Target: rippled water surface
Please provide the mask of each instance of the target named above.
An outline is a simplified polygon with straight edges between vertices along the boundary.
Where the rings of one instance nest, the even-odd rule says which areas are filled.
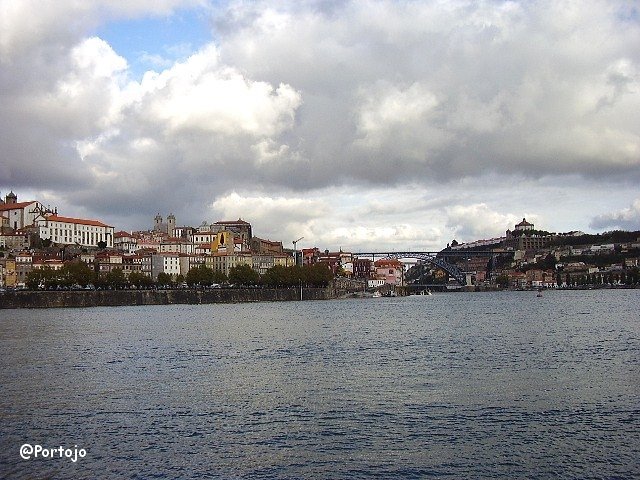
[[[640,478],[640,290],[616,291],[549,292],[539,299],[532,292],[440,295],[404,298],[280,303],[0,311],[0,477],[17,478],[455,478]],[[22,460],[18,450],[24,443],[85,448],[88,455],[74,463],[64,458]]]

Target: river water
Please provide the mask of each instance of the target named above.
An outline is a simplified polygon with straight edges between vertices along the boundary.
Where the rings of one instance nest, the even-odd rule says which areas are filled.
[[[640,290],[547,292],[540,299],[532,292],[434,294],[434,296],[280,303],[192,305],[0,311],[0,478],[421,478],[640,478]],[[75,463],[61,453],[23,460],[18,450],[24,444],[86,452]]]

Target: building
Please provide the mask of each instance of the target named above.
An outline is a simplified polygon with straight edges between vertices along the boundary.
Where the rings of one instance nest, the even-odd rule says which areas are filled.
[[[181,272],[180,267],[180,259],[181,255],[177,253],[157,253],[151,255],[151,271],[153,280],[156,281],[160,273],[166,273],[175,279]]]
[[[117,269],[124,271],[123,259],[124,255],[120,252],[111,251],[113,252],[102,252],[96,256],[94,262],[96,270],[100,276],[104,276],[113,271]]]
[[[127,278],[132,273],[140,273],[150,277],[152,276],[152,268],[151,264],[152,260],[152,255],[148,253],[144,254],[130,254],[122,256],[122,270]]]
[[[352,263],[353,265],[353,278],[364,279],[370,278],[375,271],[373,267],[373,261],[369,259],[354,258]]]
[[[534,224],[527,222],[524,217],[521,223],[516,224],[513,232],[509,230],[506,231],[506,236],[502,244],[504,248],[515,250],[536,250],[543,249],[549,246],[552,237],[549,235],[541,235],[535,232]]]
[[[534,224],[527,222],[525,218],[523,218],[522,222],[519,223],[515,225],[515,231],[527,231],[534,230]]]
[[[76,245],[84,247],[99,247],[102,242],[105,248],[114,248],[114,227],[105,224],[99,221],[67,217],[63,217],[56,214],[52,214],[36,220],[37,232],[41,239],[50,239],[53,243],[65,245]]]
[[[251,245],[252,233],[252,229],[251,224],[239,218],[237,221],[218,221],[211,225],[210,231],[216,233],[223,231],[231,231],[238,235],[242,239],[242,243],[248,247]]]
[[[23,231],[19,230],[14,233],[6,234],[0,234],[0,247],[10,250],[22,250],[30,248],[30,235]]]
[[[252,237],[251,242],[251,251],[255,253],[264,254],[283,254],[283,246],[281,241],[272,241],[263,239],[256,237]]]
[[[404,264],[396,259],[382,259],[375,262],[374,263],[376,278],[383,280],[385,284],[400,285],[403,283],[404,273]]]
[[[194,244],[185,240],[177,238],[167,238],[160,242],[158,251],[161,253],[177,253],[190,254],[194,252],[195,246]]]
[[[125,253],[135,253],[138,248],[138,240],[135,236],[124,231],[119,231],[114,234],[114,248],[121,251]]]
[[[7,287],[14,287],[18,284],[17,275],[17,265],[15,259],[0,259],[2,263],[3,267],[2,277],[0,279],[0,285]]]
[[[11,191],[0,205],[0,216],[5,217],[2,221],[3,233],[5,228],[9,228],[14,231],[22,229],[27,226],[33,225],[36,219],[46,210],[42,204],[36,201],[17,202],[17,195]]]
[[[9,217],[8,215],[0,214],[0,234],[2,234],[9,233],[13,231],[10,226]]]
[[[248,265],[253,268],[253,259],[251,253],[247,252],[235,252],[231,253],[213,253],[213,268],[215,271],[219,271],[223,273],[228,277],[230,272],[233,267],[241,265]]]
[[[243,243],[240,238],[236,238],[235,232],[224,230],[217,232],[211,243],[211,253],[230,253],[243,251]]]

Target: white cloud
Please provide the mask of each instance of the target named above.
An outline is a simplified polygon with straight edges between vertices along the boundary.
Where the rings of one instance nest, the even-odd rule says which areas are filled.
[[[81,36],[100,23],[108,19],[131,18],[143,15],[167,15],[177,8],[204,4],[202,0],[94,0],[90,1],[66,0],[57,0],[53,2],[44,2],[37,0],[0,0],[0,64],[5,62],[9,64],[32,50],[73,43]]]
[[[640,230],[640,197],[633,202],[631,206],[615,212],[612,212],[599,215],[593,218],[590,225],[592,228],[601,229],[615,228],[629,230]]]
[[[215,41],[176,61],[148,57],[156,65],[137,82],[131,78],[131,61],[91,33],[100,22],[134,17],[168,15],[176,9],[202,2],[170,0],[23,2],[0,0],[0,151],[0,183],[3,188],[45,190],[82,210],[132,223],[160,210],[179,212],[186,222],[207,215],[250,217],[271,238],[305,238],[354,247],[444,245],[455,235],[459,241],[499,235],[530,211],[545,219],[582,220],[559,230],[587,229],[596,198],[615,186],[625,204],[640,178],[640,24],[625,1],[593,0],[586,9],[581,2],[509,1],[394,2],[390,0],[338,2],[235,2],[209,4],[202,8],[213,12]],[[594,218],[592,226],[627,220],[623,211]],[[508,191],[514,178],[546,193]],[[572,212],[556,212],[561,191]],[[609,197],[600,208],[619,209]]]
[[[446,224],[453,232],[459,242],[467,242],[479,239],[483,239],[494,238],[501,235],[508,229],[513,229],[513,225],[519,221],[517,216],[510,214],[502,214],[493,210],[487,205],[482,203],[467,205],[456,205],[445,208],[447,219]],[[530,215],[527,220],[531,222],[535,220],[534,216]]]
[[[220,64],[217,50],[214,45],[209,45],[189,58],[158,74],[151,73],[144,76],[140,88],[142,94],[140,104],[141,115],[149,121],[165,125],[175,133],[191,130],[208,131],[232,136],[242,132],[257,136],[275,135],[290,127],[295,116],[295,110],[300,104],[300,94],[287,85],[281,84],[276,88],[265,82],[252,81],[233,68]]]

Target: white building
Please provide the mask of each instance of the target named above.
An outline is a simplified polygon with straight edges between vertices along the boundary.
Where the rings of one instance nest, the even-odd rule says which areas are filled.
[[[152,279],[157,280],[158,274],[163,273],[171,275],[174,279],[181,273],[180,266],[180,254],[176,253],[158,253],[151,256]]]
[[[123,231],[115,232],[114,239],[114,247],[126,253],[135,253],[139,249],[138,244],[137,238],[127,232]]]
[[[49,239],[53,242],[59,244],[77,245],[89,247],[98,247],[98,242],[104,242],[107,248],[112,248],[114,240],[114,227],[105,224],[99,221],[66,217],[62,217],[55,214],[46,216],[35,221],[38,228],[38,233],[41,239]]]
[[[7,219],[3,221],[3,226],[8,226],[14,230],[18,230],[28,226],[33,225],[36,218],[44,208],[41,203],[34,201],[27,201],[29,202],[11,203],[4,203],[0,204],[0,214]]]

